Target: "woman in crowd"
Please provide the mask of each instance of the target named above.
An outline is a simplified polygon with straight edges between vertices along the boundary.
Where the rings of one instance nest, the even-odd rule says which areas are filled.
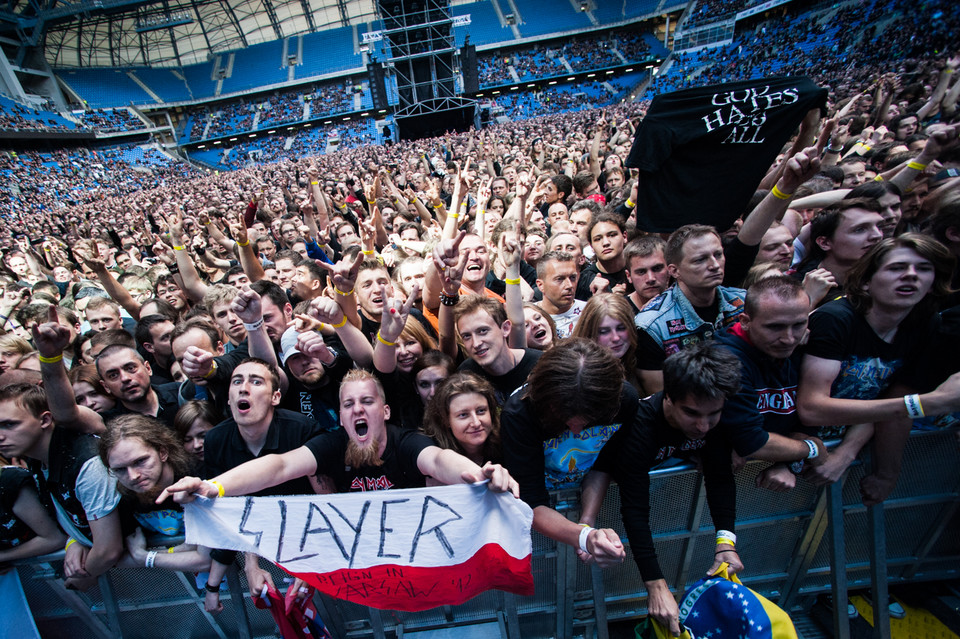
[[[621,295],[610,293],[600,293],[592,297],[584,308],[571,337],[579,337],[593,340],[614,354],[620,361],[623,366],[626,380],[640,391],[640,385],[636,370],[636,352],[638,339],[629,302]]]
[[[202,470],[204,458],[204,442],[206,433],[221,421],[214,405],[210,402],[202,400],[189,400],[178,410],[174,420],[174,428],[185,450],[191,458],[191,466]]]
[[[425,408],[435,394],[438,387],[442,382],[456,372],[456,364],[452,358],[438,350],[433,350],[425,353],[416,361],[411,372],[415,380],[416,392]]]
[[[455,373],[442,382],[427,407],[424,423],[424,432],[442,448],[451,449],[467,457],[481,466],[487,462],[501,463],[501,451],[499,413],[493,388],[489,383],[471,372]]]
[[[5,372],[14,368],[18,360],[23,356],[33,351],[33,348],[27,340],[10,333],[11,334],[0,335],[0,373]]]
[[[95,364],[82,364],[71,369],[68,374],[76,400],[77,405],[88,407],[98,413],[104,413],[114,408],[117,400],[111,395],[104,392]]]
[[[539,350],[547,350],[555,344],[558,338],[555,323],[551,316],[538,305],[532,302],[524,302],[523,307],[527,347]]]

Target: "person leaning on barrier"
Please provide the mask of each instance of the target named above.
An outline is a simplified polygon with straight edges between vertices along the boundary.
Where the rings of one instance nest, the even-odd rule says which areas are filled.
[[[603,454],[583,483],[581,525],[588,526],[595,520],[611,477],[619,484],[622,518],[634,557],[647,590],[649,614],[675,635],[679,634],[679,608],[659,567],[650,527],[650,470],[671,457],[687,458],[698,454],[703,471],[711,517],[717,530],[715,559],[707,574],[712,574],[726,561],[732,574],[742,570],[743,565],[735,548],[736,487],[731,465],[731,448],[724,438],[711,431],[718,422],[725,403],[736,394],[740,386],[740,364],[732,354],[709,343],[687,348],[667,358],[663,367],[664,390],[640,401],[633,427],[620,429],[607,444],[610,454]]]
[[[757,486],[785,492],[795,487],[796,477],[790,468],[799,473],[805,463],[818,466],[828,458],[820,438],[815,437],[816,429],[801,426],[796,404],[796,396],[800,365],[798,347],[806,335],[810,300],[801,283],[792,277],[782,275],[762,279],[748,289],[740,321],[717,334],[716,343],[736,356],[742,365],[741,390],[726,402],[717,431],[730,440],[737,455],[776,463],[758,475]]]
[[[578,526],[549,506],[549,490],[576,488],[601,455],[609,454],[607,445],[614,433],[632,426],[639,398],[637,392],[624,378],[622,366],[613,353],[593,341],[581,338],[569,338],[545,352],[531,372],[526,385],[517,390],[507,401],[500,416],[504,458],[504,464],[520,484],[520,496],[534,511],[533,528],[552,539],[580,549],[605,567],[621,562],[626,555],[616,531]]]

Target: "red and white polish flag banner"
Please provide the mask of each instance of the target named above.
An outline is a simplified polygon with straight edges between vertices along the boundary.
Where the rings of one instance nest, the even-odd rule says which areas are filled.
[[[375,608],[415,612],[443,605],[458,605],[487,590],[497,589],[521,595],[533,595],[534,589],[531,567],[531,539],[532,509],[508,493],[493,493],[483,484],[326,495],[200,499],[185,506],[186,542],[202,546],[256,553],[331,596]]]

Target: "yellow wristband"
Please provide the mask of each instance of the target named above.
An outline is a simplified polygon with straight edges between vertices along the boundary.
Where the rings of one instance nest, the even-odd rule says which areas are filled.
[[[872,147],[866,144],[861,144],[861,146],[864,150],[869,151],[873,148]]]
[[[53,357],[45,357],[38,354],[38,358],[40,362],[52,364],[53,363],[57,363],[62,361],[63,357],[62,353]]]
[[[877,175],[874,179],[874,181],[879,182],[883,182],[884,180],[885,179],[881,176],[883,175]]]
[[[921,171],[927,169],[927,164],[923,164],[915,161],[908,162],[908,168],[917,170]]]
[[[377,340],[383,344],[389,346],[394,347],[396,346],[396,342],[391,342],[383,338],[379,331],[378,331],[376,335]]]
[[[369,251],[363,250],[360,252],[364,255],[374,255],[375,253],[375,251]]]
[[[212,362],[211,370],[205,375],[203,377],[204,379],[208,379],[212,377],[217,371],[218,366],[216,361],[215,358]]]
[[[169,547],[167,550],[167,554],[172,554],[175,552],[175,548],[173,547]]]
[[[416,202],[415,198],[414,200],[409,200],[408,204],[415,204]]]
[[[241,247],[245,247],[249,245],[249,239],[243,242],[237,242],[237,245]]]
[[[186,247],[182,246],[173,245],[173,249],[176,251],[181,251],[186,249],[184,248]]]
[[[355,288],[353,288],[349,291],[347,292],[343,292],[338,289],[334,286],[334,292],[337,294],[344,296],[349,296],[354,294]]]
[[[453,219],[457,219],[459,218],[459,214],[457,213],[449,213],[448,216],[449,217]]]
[[[318,181],[311,181],[310,184],[313,185],[317,185],[319,184]]]
[[[636,204],[637,203],[633,202],[628,198],[626,201],[626,204],[627,208],[635,208]]]
[[[76,540],[72,538],[70,538],[66,543],[64,550],[68,549],[73,543],[76,543]]]
[[[225,489],[221,482],[214,480],[208,480],[208,482],[216,488],[218,492],[218,497],[224,497],[225,493]]]
[[[508,278],[504,280],[507,285],[519,285],[522,279],[518,278]]]
[[[792,193],[788,194],[780,190],[777,185],[774,185],[771,192],[775,197],[781,200],[786,200],[790,199],[793,195]]]
[[[336,324],[330,324],[331,327],[337,329],[335,328],[340,328],[346,325],[347,321],[347,319],[345,315],[344,316],[340,323]]]
[[[201,224],[205,226],[207,225],[209,225],[212,223],[209,221]]]

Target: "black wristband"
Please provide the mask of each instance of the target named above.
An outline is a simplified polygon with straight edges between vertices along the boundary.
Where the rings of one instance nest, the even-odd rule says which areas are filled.
[[[451,307],[456,306],[460,299],[459,294],[451,296],[449,296],[443,293],[440,293],[439,297],[441,304]]]
[[[213,586],[208,582],[204,585],[204,590],[209,593],[213,593],[215,594],[220,592],[220,585]]]
[[[175,264],[167,268],[169,272],[172,276],[173,275],[179,274],[180,270],[178,265]]]

